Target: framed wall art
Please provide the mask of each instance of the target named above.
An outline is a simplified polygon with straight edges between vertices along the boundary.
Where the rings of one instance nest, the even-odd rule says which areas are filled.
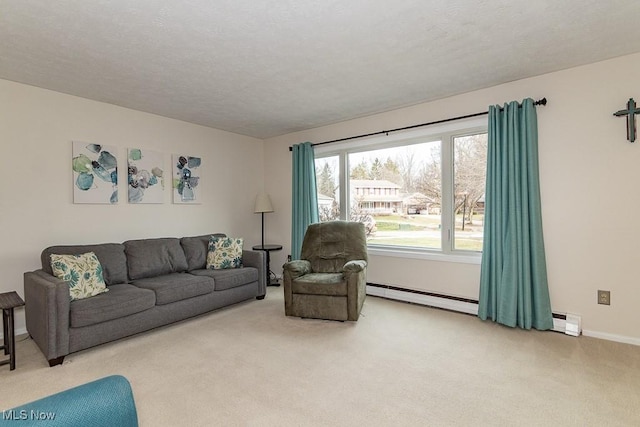
[[[138,203],[159,204],[164,203],[164,157],[162,153],[150,150],[135,148],[128,148],[127,159],[128,181],[127,185],[128,191],[128,202],[134,204]]]
[[[199,196],[201,192],[201,158],[199,157],[184,155],[173,155],[172,159],[173,165],[173,179],[172,183],[173,191],[173,202],[180,204],[200,204]]]
[[[73,196],[74,203],[109,204],[116,204],[118,200],[117,157],[117,147],[76,141],[72,141]]]

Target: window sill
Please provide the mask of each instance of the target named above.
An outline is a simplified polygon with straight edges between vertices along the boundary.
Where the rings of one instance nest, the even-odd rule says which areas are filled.
[[[446,262],[470,264],[481,264],[482,254],[480,253],[471,253],[467,254],[463,253],[448,254],[416,248],[402,247],[404,248],[397,248],[385,246],[368,246],[368,255],[414,259],[418,259],[441,262]]]

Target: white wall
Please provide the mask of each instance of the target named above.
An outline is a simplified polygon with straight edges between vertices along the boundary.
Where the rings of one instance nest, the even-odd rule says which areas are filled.
[[[291,209],[291,167],[289,145],[304,141],[317,142],[482,111],[490,104],[546,96],[550,104],[538,109],[543,216],[552,306],[554,311],[581,314],[585,334],[640,344],[637,313],[640,302],[639,259],[640,223],[634,216],[640,209],[640,140],[633,145],[626,141],[625,120],[611,114],[624,107],[631,96],[640,101],[635,70],[640,69],[640,53],[590,65],[523,80],[407,108],[275,138],[264,141],[24,85],[0,80],[0,155],[5,171],[0,190],[0,292],[16,290],[23,296],[22,272],[38,268],[40,251],[48,245],[121,241],[135,238],[190,235],[220,231],[247,238],[246,246],[260,242],[260,218],[252,213],[254,197],[264,184],[276,211],[265,215],[267,242],[284,244],[285,250],[272,253],[272,267],[277,271],[289,252]],[[128,205],[123,185],[118,206],[72,204],[71,140],[114,145],[119,148],[120,183],[125,182],[125,148],[136,146],[166,153],[168,168],[171,154],[179,150],[202,156],[208,185],[199,206],[172,205],[168,185],[163,205]],[[369,281],[477,299],[479,265],[371,256]],[[611,290],[611,306],[596,305],[596,290]],[[24,330],[23,310],[18,310],[17,330]]]
[[[245,247],[260,243],[260,218],[253,213],[254,197],[263,186],[263,144],[260,140],[25,85],[0,79],[0,154],[5,170],[0,188],[0,292],[15,290],[24,297],[22,273],[40,267],[40,251],[49,245],[115,242],[138,238],[194,235],[218,232],[245,238]],[[156,205],[129,205],[126,196],[126,150],[129,146],[164,152],[166,169],[170,171],[171,155],[179,152],[199,156],[203,158],[201,205],[172,205],[170,179],[165,182],[165,203]],[[119,203],[115,205],[73,205],[71,159],[72,140],[118,146]],[[21,308],[17,313],[16,330],[24,332],[24,316]]]
[[[483,111],[490,105],[531,97],[535,99],[547,97],[549,105],[538,108],[540,169],[544,227],[552,309],[582,315],[584,334],[640,344],[639,314],[640,298],[640,222],[636,213],[640,211],[640,140],[633,145],[626,140],[625,119],[614,117],[613,112],[624,108],[630,96],[640,101],[640,90],[637,84],[637,71],[640,67],[640,53],[611,60],[531,78],[394,111],[265,140],[266,190],[272,197],[276,212],[268,216],[267,241],[285,245],[285,251],[273,253],[272,266],[282,265],[290,247],[291,189],[291,165],[289,145],[305,141],[318,142]],[[476,265],[371,256],[368,281],[478,299],[479,266]],[[597,305],[597,289],[611,290],[611,306]]]

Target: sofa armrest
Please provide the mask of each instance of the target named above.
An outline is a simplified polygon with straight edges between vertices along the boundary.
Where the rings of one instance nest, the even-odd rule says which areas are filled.
[[[133,395],[129,381],[121,375],[112,375],[43,398],[27,404],[3,412],[5,421],[1,424],[21,426],[34,425],[69,427],[82,426],[107,426],[138,427],[138,421],[137,412]],[[48,417],[40,422],[32,417],[33,413]]]
[[[66,356],[69,352],[69,322],[70,298],[68,284],[41,270],[24,273],[25,313],[27,330],[50,362],[55,359]]]
[[[258,270],[259,284],[259,288],[258,297],[264,296],[266,293],[267,280],[266,263],[266,252],[262,251],[243,250],[242,260],[243,266],[248,267],[253,267]]]

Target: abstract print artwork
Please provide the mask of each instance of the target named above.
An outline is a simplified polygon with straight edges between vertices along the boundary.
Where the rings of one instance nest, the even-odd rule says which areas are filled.
[[[162,153],[144,149],[130,148],[128,151],[128,203],[164,203],[164,158]]]
[[[72,151],[73,189],[74,203],[116,204],[118,200],[116,147],[74,141]]]
[[[180,155],[173,155],[173,168],[174,172],[173,181],[173,203],[199,203],[198,194],[200,191],[200,174],[201,158],[192,156]]]

